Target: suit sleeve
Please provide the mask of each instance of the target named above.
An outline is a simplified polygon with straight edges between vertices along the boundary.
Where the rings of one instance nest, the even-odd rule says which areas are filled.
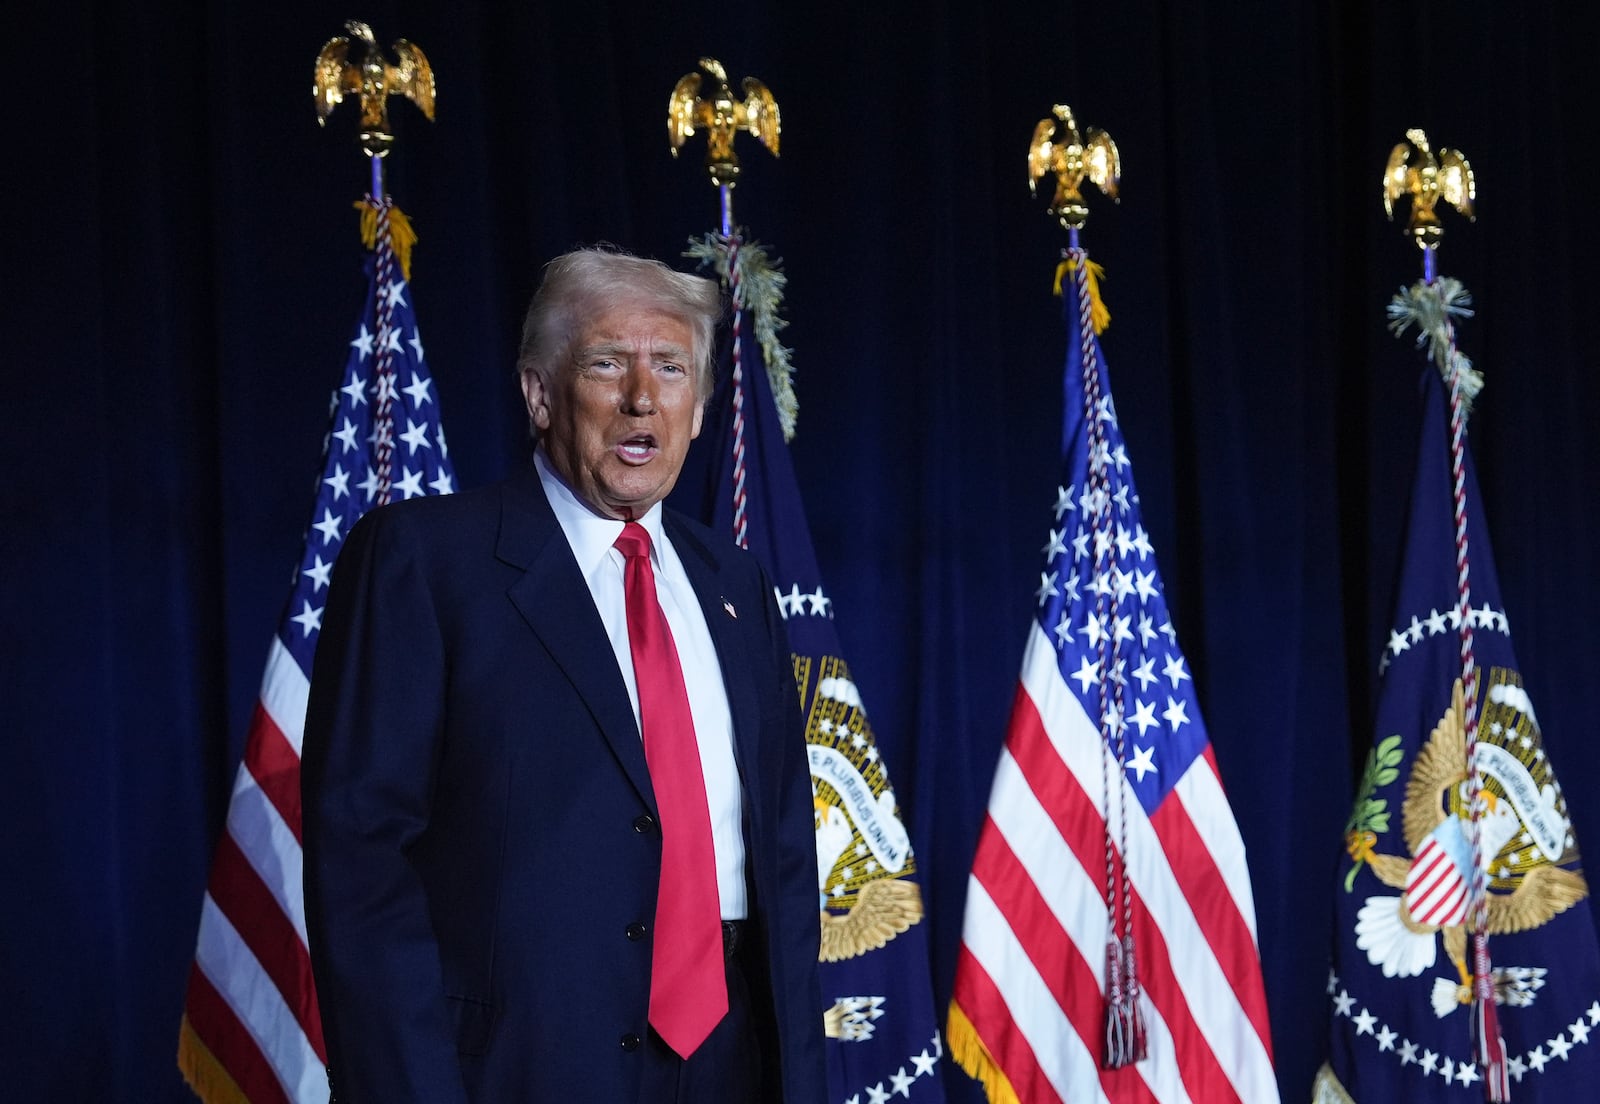
[[[371,514],[353,529],[337,561],[316,656],[303,743],[302,779],[307,927],[334,1095],[339,1104],[456,1104],[465,1100],[427,899],[407,853],[428,828],[432,793],[444,728],[446,660],[430,587],[410,533],[411,515],[386,509]]]
[[[773,735],[782,741],[778,819],[778,891],[782,921],[774,932],[774,956],[780,977],[774,979],[775,990],[781,986],[782,1086],[784,1104],[819,1104],[826,1099],[826,1063],[823,1045],[823,1008],[818,967],[820,932],[817,892],[815,826],[809,763],[806,750],[805,722],[799,707],[792,656],[783,620],[774,599],[774,588],[762,573],[768,631],[772,642],[772,670],[782,704],[783,730]]]

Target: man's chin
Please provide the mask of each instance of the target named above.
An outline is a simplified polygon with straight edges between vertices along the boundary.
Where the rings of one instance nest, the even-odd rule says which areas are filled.
[[[654,481],[648,486],[622,484],[601,488],[601,501],[599,505],[604,513],[623,520],[635,520],[643,515],[658,502],[665,498],[674,484],[670,481],[664,485]]]

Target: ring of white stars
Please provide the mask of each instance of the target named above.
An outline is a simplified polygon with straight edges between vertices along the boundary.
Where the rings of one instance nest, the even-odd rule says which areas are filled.
[[[1364,1007],[1355,1012],[1357,1001],[1340,983],[1336,972],[1330,971],[1327,991],[1332,1003],[1335,1019],[1346,1018],[1355,1026],[1355,1039],[1370,1038],[1380,1054],[1392,1054],[1404,1066],[1415,1064],[1426,1078],[1438,1074],[1444,1082],[1467,1086],[1481,1079],[1482,1075],[1474,1061],[1450,1057],[1425,1048],[1399,1034]],[[1546,1067],[1558,1059],[1565,1062],[1574,1048],[1587,1045],[1600,1024],[1600,1000],[1596,1000],[1570,1024],[1522,1054],[1507,1057],[1507,1072],[1518,1084],[1530,1073],[1542,1073]]]
[[[1451,607],[1444,611],[1432,607],[1426,617],[1413,615],[1408,623],[1391,630],[1379,664],[1380,675],[1401,655],[1425,639],[1445,634],[1456,634],[1460,631],[1463,615],[1459,608]],[[1465,617],[1473,630],[1493,632],[1509,637],[1509,622],[1505,611],[1494,609],[1486,602],[1480,607],[1469,606]]]
[[[908,1056],[906,1064],[899,1067],[895,1074],[846,1098],[842,1104],[889,1104],[894,1097],[898,1096],[909,1100],[916,1081],[924,1076],[934,1081],[939,1058],[943,1055],[941,1034],[935,1031],[929,1044],[919,1054]]]

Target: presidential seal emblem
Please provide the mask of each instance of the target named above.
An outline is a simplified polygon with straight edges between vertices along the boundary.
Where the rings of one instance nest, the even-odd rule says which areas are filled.
[[[911,845],[857,690],[842,659],[826,655],[817,660],[796,653],[793,658],[802,703],[809,703],[806,727],[814,803],[821,940],[820,962],[840,962],[882,947],[923,918],[919,887],[907,878],[916,870]]]
[[[1463,686],[1455,681],[1451,703],[1416,756],[1405,785],[1401,830],[1409,855],[1389,855],[1376,852],[1377,835],[1388,828],[1387,804],[1374,793],[1397,777],[1402,755],[1397,737],[1381,742],[1372,754],[1347,835],[1347,847],[1358,868],[1364,862],[1382,883],[1400,892],[1395,896],[1368,896],[1355,923],[1356,944],[1388,978],[1419,976],[1434,968],[1441,943],[1456,975],[1435,978],[1431,1004],[1441,1019],[1471,1002],[1471,968],[1467,957],[1471,860]],[[1538,928],[1588,896],[1564,797],[1546,758],[1531,704],[1516,671],[1497,667],[1490,670],[1477,743],[1487,809],[1479,823],[1479,844],[1488,875],[1488,931],[1491,936]],[[1515,1008],[1532,1004],[1548,973],[1544,966],[1495,967],[1495,1002]]]

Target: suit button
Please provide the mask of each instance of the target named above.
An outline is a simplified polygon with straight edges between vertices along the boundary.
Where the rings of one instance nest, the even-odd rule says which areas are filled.
[[[647,931],[646,927],[643,923],[635,921],[629,924],[625,930],[625,934],[630,941],[638,941],[644,938]]]
[[[642,1042],[637,1034],[627,1033],[622,1036],[620,1040],[620,1045],[624,1051],[631,1052],[638,1050]]]
[[[638,816],[633,822],[633,828],[637,834],[648,834],[655,828],[655,820],[650,815],[646,814]]]

